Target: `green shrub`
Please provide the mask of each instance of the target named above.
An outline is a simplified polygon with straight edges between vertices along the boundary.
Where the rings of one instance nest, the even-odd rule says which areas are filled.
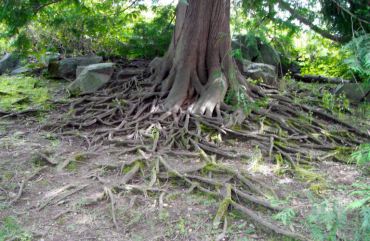
[[[352,73],[358,75],[362,79],[370,86],[370,34],[367,34],[354,38],[342,48],[347,52],[348,57],[344,61],[344,62]]]

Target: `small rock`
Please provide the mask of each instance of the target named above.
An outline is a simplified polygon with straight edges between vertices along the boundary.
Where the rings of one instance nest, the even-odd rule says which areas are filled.
[[[75,79],[76,75],[77,66],[84,66],[101,63],[103,60],[103,58],[99,56],[85,56],[83,57],[67,58],[60,61],[54,61],[49,63],[48,68],[48,72],[50,77],[55,78],[62,78],[67,80],[71,80]]]
[[[76,78],[80,75],[83,70],[84,68],[85,70],[86,66],[77,66],[76,73]]]
[[[13,70],[19,64],[20,60],[18,55],[13,53],[6,53],[0,60],[0,75],[4,73],[9,71],[9,72]]]
[[[31,70],[30,68],[23,66],[25,67],[20,67],[15,69],[9,74],[14,75],[24,74],[30,72]]]
[[[266,64],[260,63],[252,63],[244,61],[243,66],[243,71],[245,75],[255,80],[257,80],[262,79],[264,83],[269,84],[267,85],[277,86],[278,84],[278,75],[274,66]]]
[[[8,195],[10,198],[14,198],[18,195],[17,194],[13,192],[9,192]]]
[[[69,85],[68,89],[72,95],[84,94],[88,93],[92,93],[96,91],[109,82],[114,71],[113,66],[115,65],[112,63],[102,63],[100,64],[96,64],[90,65],[84,68],[76,80]]]
[[[358,103],[366,99],[370,101],[370,87],[365,84],[357,83],[346,83],[338,86],[334,93],[337,95],[343,94],[351,101],[355,103]]]

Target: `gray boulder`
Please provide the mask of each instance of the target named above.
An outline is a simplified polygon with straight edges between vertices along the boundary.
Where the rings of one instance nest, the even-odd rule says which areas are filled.
[[[350,101],[354,103],[358,103],[365,100],[370,101],[370,86],[367,85],[363,83],[346,83],[338,86],[334,93],[337,95],[344,94]]]
[[[28,73],[32,71],[31,69],[25,66],[21,67],[20,67],[13,70],[10,74],[12,75],[16,75]]]
[[[87,66],[77,66],[76,73],[76,78],[78,78],[78,77],[81,73],[86,67]]]
[[[6,53],[0,60],[0,75],[7,72],[11,72],[14,68],[16,68],[20,61],[19,56],[19,55],[12,53]]]
[[[84,66],[101,63],[103,60],[103,58],[99,56],[85,56],[83,57],[67,58],[60,61],[54,61],[49,63],[48,68],[48,72],[50,77],[53,78],[62,78],[68,80],[72,80],[76,78],[76,72],[77,66]]]
[[[278,87],[278,75],[275,66],[270,65],[262,63],[253,63],[249,61],[243,61],[243,66],[242,70],[244,74],[252,79],[257,80],[262,79],[264,83],[274,86]]]
[[[90,65],[85,67],[79,75],[76,80],[71,83],[68,87],[69,92],[73,95],[92,93],[96,91],[109,82],[113,74],[114,70],[114,63],[102,63]]]
[[[281,63],[281,59],[278,52],[268,43],[264,42],[261,38],[256,37],[252,35],[238,35],[234,37],[232,42],[232,46],[234,50],[239,49],[241,52],[241,56],[242,58],[253,62],[260,63],[268,64],[274,66],[279,70]]]

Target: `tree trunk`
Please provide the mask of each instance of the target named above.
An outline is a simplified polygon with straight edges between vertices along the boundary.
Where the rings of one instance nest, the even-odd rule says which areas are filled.
[[[230,14],[230,0],[188,0],[188,4],[181,2],[177,6],[175,31],[172,38],[172,41],[167,52],[154,72],[153,78],[157,84],[161,85],[161,91],[166,98],[164,107],[167,109],[176,112],[180,109],[188,109],[193,113],[210,115],[219,108],[226,94],[227,89],[238,82],[241,78],[241,74],[239,73],[231,55]]]

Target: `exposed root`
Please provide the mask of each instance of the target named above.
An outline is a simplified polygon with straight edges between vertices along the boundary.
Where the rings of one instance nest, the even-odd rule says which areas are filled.
[[[44,199],[37,207],[37,211],[40,211],[49,205],[53,205],[61,203],[62,201],[64,202],[66,198],[71,196],[81,191],[90,185],[88,184],[76,185],[72,185],[70,184],[56,190],[51,191]]]
[[[295,233],[289,231],[285,229],[283,229],[274,224],[269,222],[265,219],[261,217],[255,212],[245,206],[243,206],[239,204],[232,200],[231,205],[243,213],[247,216],[252,220],[268,230],[271,230],[277,234],[293,238],[297,240],[309,240],[309,239],[302,235]]]
[[[214,79],[209,82],[207,87],[206,88],[202,93],[199,99],[191,106],[189,112],[201,115],[205,115],[209,117],[211,117],[214,112],[215,108],[216,109],[219,116],[220,116],[220,106],[224,99],[226,94],[227,88],[227,81],[225,76],[223,75],[222,75]]]
[[[43,167],[42,167],[37,170],[30,176],[25,179],[19,184],[19,188],[18,192],[16,196],[13,200],[11,200],[9,204],[11,205],[16,203],[21,197],[23,193],[24,189],[30,180],[32,179],[39,174],[48,167],[45,167],[47,166]]]
[[[111,203],[111,211],[112,219],[116,229],[118,230],[119,228],[116,218],[115,211],[115,201],[114,196],[110,188],[104,187],[104,191],[108,197]]]
[[[54,166],[58,164],[59,163],[54,161],[45,154],[39,151],[38,151],[33,155],[35,155],[34,158],[35,159],[46,162],[48,164]]]
[[[277,196],[272,189],[249,174],[233,166],[219,163],[216,159],[250,159],[254,157],[249,153],[244,153],[230,145],[219,144],[220,140],[236,138],[258,147],[264,158],[273,162],[279,155],[294,171],[301,163],[308,164],[336,157],[335,152],[341,148],[354,148],[359,142],[368,141],[369,136],[351,125],[327,114],[323,111],[295,103],[289,96],[277,95],[274,89],[261,86],[251,86],[249,95],[256,100],[262,98],[267,101],[267,105],[252,110],[249,116],[222,103],[225,92],[217,92],[214,86],[203,89],[199,99],[185,110],[179,107],[173,113],[162,107],[168,103],[161,92],[156,92],[147,73],[142,76],[123,81],[115,80],[105,89],[93,95],[87,95],[74,100],[69,107],[69,116],[61,116],[58,122],[47,124],[44,128],[62,132],[81,131],[87,147],[104,144],[126,147],[118,154],[137,153],[139,158],[111,168],[118,168],[121,174],[123,169],[126,173],[114,183],[109,183],[97,173],[91,176],[104,185],[113,187],[104,191],[111,201],[113,223],[118,228],[114,207],[114,199],[112,191],[119,192],[139,192],[146,195],[150,192],[158,193],[160,206],[166,197],[176,194],[172,191],[159,185],[173,179],[191,191],[196,190],[219,199],[224,208],[214,223],[219,224],[226,218],[228,208],[235,208],[263,227],[276,233],[300,240],[308,240],[304,236],[287,230],[260,214],[264,212],[277,212],[285,207],[271,205],[266,196]],[[254,211],[252,206],[263,207],[263,211]],[[332,130],[328,130],[328,126],[332,126]],[[342,132],[350,132],[343,136]]]
[[[16,112],[9,112],[0,110],[0,120],[3,119],[7,118],[18,117],[28,115],[30,115],[41,112],[45,112],[45,110],[39,109],[29,109],[25,110]]]

